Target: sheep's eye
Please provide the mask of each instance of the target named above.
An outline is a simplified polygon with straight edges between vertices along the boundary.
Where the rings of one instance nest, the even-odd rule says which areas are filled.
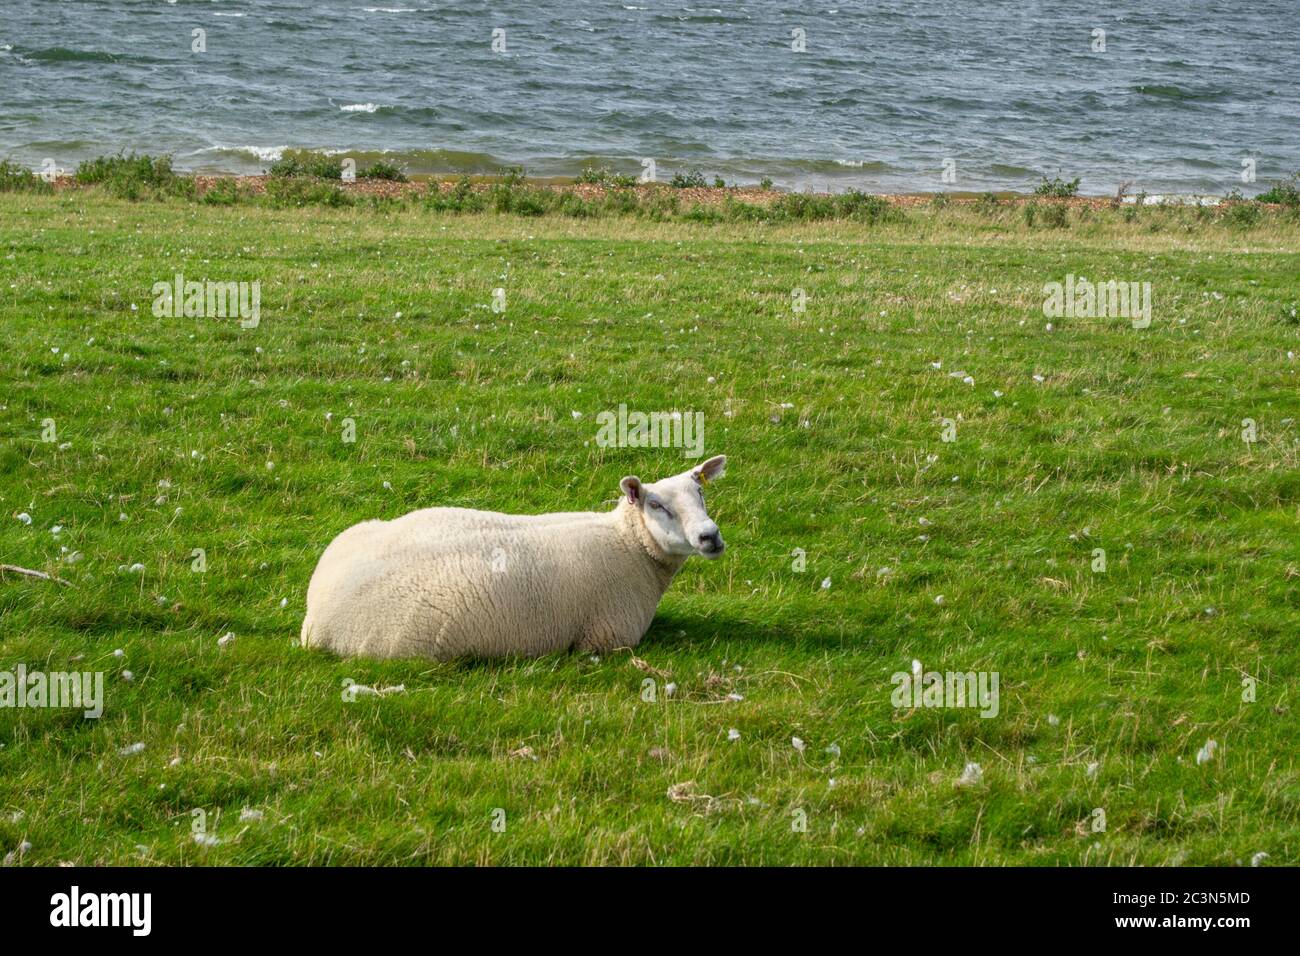
[[[671,514],[666,507],[656,500],[652,500],[648,503],[652,509],[663,512],[666,516],[671,517]]]

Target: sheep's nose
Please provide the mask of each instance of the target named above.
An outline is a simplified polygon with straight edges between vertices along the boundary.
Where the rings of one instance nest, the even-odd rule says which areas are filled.
[[[724,546],[719,530],[715,530],[700,534],[700,549],[707,552],[712,552],[721,551]]]

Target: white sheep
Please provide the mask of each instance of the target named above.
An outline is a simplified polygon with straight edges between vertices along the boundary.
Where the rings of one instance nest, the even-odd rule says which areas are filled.
[[[570,649],[598,653],[636,645],[648,629],[660,599],[689,554],[718,558],[725,547],[717,525],[707,515],[701,487],[724,472],[726,456],[716,456],[680,474],[647,485],[634,476],[622,478],[620,503],[609,512],[575,512],[526,516],[453,508],[426,508],[390,521],[365,521],[344,531],[327,546],[309,584],[301,641],[304,647],[323,648],[341,655],[379,658],[426,657],[442,660],[464,657],[537,656]]]

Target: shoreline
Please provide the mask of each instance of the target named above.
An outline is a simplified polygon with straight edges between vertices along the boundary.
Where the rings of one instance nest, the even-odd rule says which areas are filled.
[[[1278,204],[1262,203],[1249,197],[1233,198],[1203,194],[1144,194],[1051,196],[1009,191],[925,191],[894,193],[863,193],[903,208],[948,203],[972,205],[991,197],[1009,206],[1020,206],[1037,201],[1082,208],[1102,209],[1139,204],[1195,207],[1226,205],[1243,202],[1282,207]],[[450,192],[463,177],[469,180],[475,193],[485,191],[507,178],[493,175],[466,176],[414,174],[406,181],[361,178],[351,181],[305,177],[284,177],[261,174],[190,173],[178,172],[176,177],[193,181],[198,197],[224,182],[233,182],[237,189],[255,195],[265,194],[269,182],[295,178],[329,185],[359,197],[406,198],[428,195],[435,186],[443,193]],[[842,191],[786,190],[756,186],[674,186],[667,182],[639,183],[627,186],[587,183],[564,177],[527,177],[520,185],[560,193],[571,193],[585,200],[598,200],[620,192],[678,197],[695,204],[712,205],[732,200],[765,206],[791,194],[825,197],[844,195]],[[63,192],[94,188],[94,184],[80,183],[64,172],[50,182],[56,191]]]

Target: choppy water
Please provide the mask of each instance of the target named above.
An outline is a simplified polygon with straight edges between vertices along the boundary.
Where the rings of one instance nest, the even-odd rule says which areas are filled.
[[[1082,176],[1084,193],[1111,193],[1122,180],[1149,192],[1254,192],[1300,167],[1300,4],[1296,0],[1093,2],[1014,0],[823,0],[813,5],[762,1],[705,6],[670,2],[423,2],[419,0],[0,0],[0,154],[36,167],[48,157],[64,169],[87,157],[120,149],[172,153],[178,168],[257,172],[285,146],[389,153],[414,172],[489,171],[504,164],[523,164],[534,175],[573,174],[592,162],[640,173],[642,158],[654,158],[661,179],[687,167],[749,183],[768,175],[780,186],[884,191],[1026,189],[1045,175]],[[1242,183],[1242,159],[1255,158],[1258,183]],[[207,53],[191,52],[194,29],[206,30]],[[492,51],[493,30],[505,30],[505,52]],[[1093,52],[1094,29],[1105,30],[1105,52]],[[793,52],[795,29],[806,34],[806,52]],[[953,160],[956,182],[943,181],[944,160]]]

